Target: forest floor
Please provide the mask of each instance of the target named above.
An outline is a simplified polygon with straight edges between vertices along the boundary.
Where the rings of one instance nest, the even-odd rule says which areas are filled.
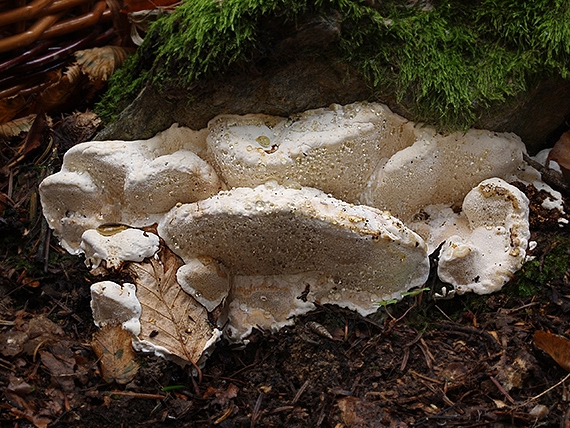
[[[90,307],[90,285],[100,279],[92,276],[79,257],[68,256],[50,233],[39,206],[37,187],[42,178],[59,169],[64,151],[93,131],[76,126],[77,114],[55,118],[44,137],[26,139],[26,133],[2,145],[1,152],[5,165],[0,176],[0,414],[0,426],[35,427],[264,427],[400,427],[439,426],[484,427],[525,426],[570,427],[570,380],[570,344],[563,337],[570,337],[570,235],[558,216],[541,209],[541,193],[532,188],[523,188],[531,200],[532,240],[537,241],[531,260],[504,290],[487,296],[465,295],[446,300],[434,300],[433,293],[440,285],[432,274],[424,292],[386,306],[368,318],[335,306],[323,306],[273,335],[255,330],[247,346],[239,350],[221,342],[202,368],[201,379],[173,363],[151,356],[137,355],[140,367],[134,379],[125,385],[104,382],[91,341],[95,332]],[[320,335],[311,322],[321,324],[333,338]],[[535,331],[548,332],[541,335],[543,352],[535,343]]]

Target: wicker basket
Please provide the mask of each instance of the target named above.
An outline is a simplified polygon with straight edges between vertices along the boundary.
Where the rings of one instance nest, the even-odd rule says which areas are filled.
[[[105,0],[0,0],[0,100],[18,95],[27,96],[40,91],[45,85],[46,72],[52,70],[64,67],[72,58],[73,53],[78,50],[104,45],[113,37],[112,16]]]
[[[94,1],[90,0],[52,0],[14,1],[2,1],[0,5],[0,53],[16,51],[29,46],[37,40],[53,39],[65,35],[69,35],[93,26],[104,20],[110,20],[111,15],[105,0]]]

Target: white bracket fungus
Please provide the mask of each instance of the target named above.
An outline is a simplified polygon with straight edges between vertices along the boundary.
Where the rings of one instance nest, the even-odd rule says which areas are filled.
[[[466,196],[463,205],[463,214],[468,222],[471,233],[466,236],[451,236],[444,244],[440,253],[438,269],[438,275],[442,281],[452,284],[457,292],[461,294],[469,290],[482,295],[499,290],[523,264],[530,235],[528,217],[529,213],[527,197],[517,188],[498,178],[484,180]]]
[[[288,118],[259,115],[223,115],[213,119],[205,130],[195,131],[174,126],[149,140],[79,143],[65,154],[62,170],[41,183],[40,193],[46,219],[66,250],[75,254],[84,252],[93,267],[106,260],[108,269],[130,259],[130,270],[145,276],[149,266],[154,266],[160,239],[185,261],[169,267],[169,296],[162,296],[161,307],[178,306],[181,294],[186,297],[181,311],[193,310],[196,317],[205,319],[206,310],[214,314],[230,340],[243,341],[255,326],[272,331],[291,322],[291,317],[311,310],[315,304],[335,303],[366,315],[376,311],[378,302],[400,297],[405,290],[423,285],[429,270],[427,254],[443,242],[438,275],[461,291],[489,292],[499,289],[524,260],[528,239],[528,202],[522,193],[502,180],[530,177],[523,164],[524,145],[516,135],[477,130],[441,136],[431,127],[416,125],[393,113],[382,104],[357,103],[308,111]],[[94,286],[93,305],[96,320],[115,316],[122,320],[133,314],[134,302],[113,297],[122,290],[107,284],[104,291]],[[199,338],[189,354],[177,350],[176,355],[196,355],[219,336],[206,320],[201,324]],[[150,309],[156,278],[150,274],[147,283],[137,282],[137,293]],[[100,234],[117,224],[127,226],[109,238]],[[137,230],[157,223],[159,236]],[[463,200],[463,214],[457,212]]]
[[[137,229],[129,228],[124,228],[120,227],[91,229],[84,232],[82,236],[80,246],[86,257],[86,265],[94,269],[98,267],[103,260],[106,261],[106,269],[112,268],[117,269],[125,261],[141,262],[146,258],[153,256],[159,249],[159,239],[157,235]]]
[[[399,298],[402,291],[425,284],[429,273],[429,262],[423,240],[394,217],[367,206],[357,206],[341,201],[313,188],[291,189],[272,182],[252,188],[236,188],[195,203],[181,205],[172,209],[159,224],[158,233],[164,239],[167,246],[195,269],[197,257],[210,257],[222,263],[234,277],[268,277],[231,290],[243,306],[268,305],[285,306],[280,312],[287,314],[301,301],[295,298],[304,290],[295,290],[294,294],[263,292],[276,286],[276,292],[288,282],[283,276],[303,273],[316,275],[320,278],[312,284],[308,298],[321,303],[330,302],[356,310],[366,315],[378,310],[377,302],[388,299]],[[207,297],[209,301],[220,302],[229,294],[221,283],[215,289],[219,295]],[[240,293],[240,289],[248,289],[247,294],[259,299],[256,303]],[[200,290],[194,297],[201,300],[206,290]],[[254,293],[255,286],[261,287]]]
[[[203,152],[205,148],[205,133],[174,126],[149,140],[128,142],[118,141],[81,143],[73,147],[65,154],[62,168],[60,172],[46,178],[39,186],[44,215],[65,249],[74,254],[81,254],[81,237],[85,231],[107,224],[123,224],[135,227],[149,226],[156,222],[177,203],[193,202],[217,193],[224,186],[212,168],[193,151]]]
[[[333,105],[329,108],[314,109],[288,118],[260,115],[221,115],[209,122],[207,143],[222,177],[230,187],[252,187],[275,179],[281,184],[314,187],[348,202],[357,202],[360,193],[377,164],[413,143],[416,138],[414,124],[391,112],[386,106],[375,103],[357,103],[346,106]]]
[[[408,222],[421,209],[428,205],[443,204],[448,206],[459,205],[468,192],[484,179],[495,177],[505,178],[516,171],[523,162],[524,144],[515,134],[499,134],[481,130],[469,130],[466,134],[459,133],[443,136],[426,131],[421,138],[412,145],[400,151],[390,158],[387,163],[378,165],[362,197],[364,203],[389,211],[404,222]]]
[[[210,312],[214,311],[227,297],[230,291],[231,283],[229,275],[223,265],[213,258],[208,256],[188,260],[186,264],[180,267],[177,272],[177,280],[183,290],[192,296]]]
[[[109,323],[115,322],[121,324],[124,329],[130,331],[134,336],[138,336],[140,332],[140,324],[139,320],[142,309],[139,301],[136,296],[136,288],[134,284],[128,283],[124,283],[122,286],[112,281],[104,281],[95,283],[91,287],[91,306],[95,325],[101,327]]]

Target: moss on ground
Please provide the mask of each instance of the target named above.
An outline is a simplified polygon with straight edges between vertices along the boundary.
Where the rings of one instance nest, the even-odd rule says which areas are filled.
[[[562,281],[565,274],[568,270],[570,266],[570,238],[563,236],[557,236],[545,253],[543,257],[537,258],[526,263],[524,265],[517,275],[517,279],[513,281],[504,289],[505,293],[524,297],[529,297],[535,295],[540,294],[540,289],[548,286],[554,281]]]
[[[528,88],[537,79],[556,74],[569,78],[568,64],[570,59],[570,3],[566,0],[473,0],[421,1],[385,0],[381,1],[333,0],[187,0],[172,14],[161,19],[152,27],[143,44],[132,59],[112,78],[109,90],[98,107],[99,114],[108,122],[131,102],[145,84],[187,87],[198,79],[212,79],[228,70],[254,64],[268,57],[281,36],[271,30],[275,23],[294,27],[298,17],[313,14],[331,17],[340,12],[341,38],[334,47],[334,53],[360,70],[378,94],[396,94],[398,100],[413,100],[412,107],[417,120],[425,120],[447,130],[466,128],[474,123],[480,111],[497,102],[504,102]]]

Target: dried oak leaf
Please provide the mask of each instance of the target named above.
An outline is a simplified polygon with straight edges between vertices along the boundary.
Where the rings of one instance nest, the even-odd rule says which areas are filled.
[[[48,111],[53,108],[62,104],[74,93],[80,81],[81,73],[79,67],[76,65],[72,65],[63,72],[61,70],[57,70],[49,74],[48,80],[50,84],[41,93],[37,99],[37,105],[39,110],[44,111]]]
[[[36,115],[32,114],[21,118],[15,119],[3,124],[0,124],[0,137],[7,140],[29,131],[35,119]]]
[[[104,46],[104,47],[88,49],[75,52],[76,59],[76,63],[79,67],[82,73],[88,76],[90,81],[98,81],[105,82],[110,78],[116,69],[120,67],[132,51],[126,48],[115,46]]]
[[[534,335],[534,339],[535,345],[550,355],[561,367],[570,372],[570,340],[564,337],[544,331],[537,330]]]
[[[159,253],[160,259],[152,258],[147,262],[129,264],[128,269],[134,277],[137,290],[137,296],[142,308],[140,320],[141,328],[140,339],[161,347],[165,349],[171,354],[195,365],[199,360],[206,345],[213,335],[212,328],[208,322],[206,310],[189,295],[183,291],[176,279],[176,272],[183,262],[165,246]]]
[[[140,366],[138,362],[136,354],[132,347],[132,334],[124,329],[119,325],[106,324],[100,331],[95,333],[91,344],[94,352],[99,360],[99,364],[102,377],[105,382],[110,383],[115,382],[123,385],[129,383],[136,375]]]

